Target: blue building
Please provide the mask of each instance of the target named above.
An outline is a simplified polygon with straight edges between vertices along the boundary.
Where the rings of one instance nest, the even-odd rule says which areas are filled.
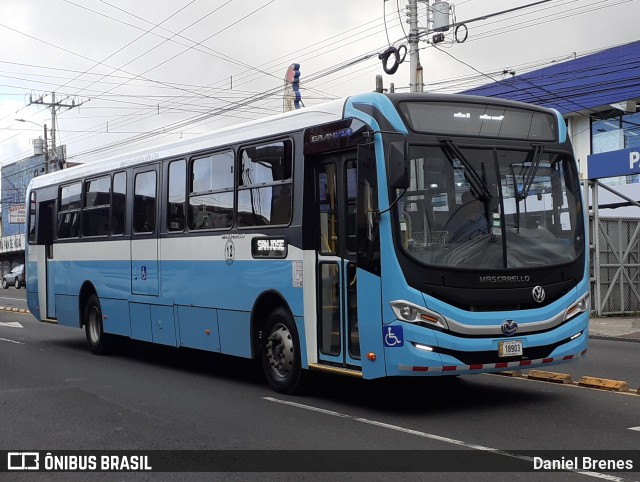
[[[24,263],[25,235],[25,227],[26,207],[25,202],[27,186],[32,178],[45,173],[47,169],[47,162],[45,154],[39,154],[24,159],[14,163],[2,166],[0,187],[2,195],[2,235],[0,239],[0,261],[3,274],[10,271],[12,267]]]

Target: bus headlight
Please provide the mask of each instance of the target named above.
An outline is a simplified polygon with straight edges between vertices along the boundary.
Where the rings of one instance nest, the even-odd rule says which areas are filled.
[[[390,305],[397,319],[403,321],[428,327],[439,327],[444,329],[448,329],[448,326],[443,316],[435,312],[406,301],[400,300],[390,302]]]
[[[590,297],[589,293],[587,293],[577,301],[571,305],[567,308],[564,314],[564,322],[588,310],[590,306]]]

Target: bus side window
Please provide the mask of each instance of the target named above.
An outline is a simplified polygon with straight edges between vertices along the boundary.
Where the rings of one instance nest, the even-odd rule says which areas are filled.
[[[121,235],[125,233],[126,209],[126,172],[119,172],[113,175],[111,208],[111,233],[114,235]]]
[[[84,204],[82,218],[82,234],[87,237],[96,236],[107,236],[109,232],[110,195],[111,187],[111,180],[109,175],[98,178],[85,181],[84,194]]]
[[[36,192],[33,190],[30,194],[29,211],[29,215],[28,219],[29,223],[28,232],[28,242],[31,244],[35,243],[36,237],[36,211],[37,207],[36,198]]]
[[[167,230],[170,232],[180,232],[184,231],[185,225],[185,210],[186,188],[186,161],[184,160],[170,162],[168,172],[168,187],[167,210]]]
[[[60,188],[59,197],[59,210],[57,224],[57,238],[61,239],[70,238],[78,238],[80,229],[79,223],[82,195],[82,184],[78,182]]]
[[[155,212],[156,190],[156,171],[149,171],[140,173],[135,176],[133,215],[133,229],[135,233],[152,233],[155,229]]]
[[[38,213],[37,216],[37,224],[35,244],[48,246],[53,244],[54,217],[55,201],[51,200],[52,201],[41,202],[37,204]]]
[[[58,220],[57,235],[58,239],[76,238],[79,237],[79,223],[78,221],[80,212],[78,211],[72,212],[62,213],[58,215]]]
[[[274,186],[272,189],[272,205],[271,224],[288,224],[291,219],[291,208],[292,202],[290,184],[285,184],[280,186]]]
[[[189,206],[189,218],[188,222],[190,230],[219,229],[226,229],[233,226],[234,187],[234,171],[235,153],[230,150],[211,154],[207,156],[195,159],[190,163],[189,188],[188,200]]]
[[[239,227],[245,227],[265,225],[285,225],[291,221],[291,189],[293,158],[293,143],[289,140],[283,140],[257,146],[248,147],[240,151],[239,160],[238,193],[238,204],[237,209],[238,223]]]

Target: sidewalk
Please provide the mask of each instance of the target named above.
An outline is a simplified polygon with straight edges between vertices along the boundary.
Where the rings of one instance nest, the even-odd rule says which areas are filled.
[[[602,318],[590,317],[589,334],[593,338],[610,339],[616,339],[630,341],[640,342],[640,318],[634,317],[604,317]]]

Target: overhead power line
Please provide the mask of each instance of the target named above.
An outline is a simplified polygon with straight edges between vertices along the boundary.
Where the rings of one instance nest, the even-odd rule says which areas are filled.
[[[214,87],[213,85],[205,86],[189,86],[185,85],[183,90],[181,90],[182,94],[161,99],[156,96],[155,101],[161,104],[166,111],[169,112],[181,108],[188,112],[190,111],[188,106],[193,100],[195,95],[204,98],[205,89],[218,89],[211,101],[214,102],[219,101],[226,104],[230,109],[223,113],[229,115],[235,111],[237,115],[246,109],[256,107],[260,104],[264,105],[268,105],[275,96],[279,95],[279,88],[274,90],[270,95],[263,97],[259,96],[270,91],[268,90],[248,95],[241,99],[232,98],[230,97],[224,98],[220,91],[220,87]],[[351,64],[349,61],[331,65],[317,70],[313,75],[303,78],[307,88],[321,86],[329,89],[333,86],[340,85],[346,81],[344,76],[338,78],[335,74],[348,70],[350,75],[354,77],[365,74],[374,69],[379,68],[379,64],[375,65],[375,57],[368,57],[360,62]],[[130,80],[129,84],[136,82],[150,82],[158,88],[166,90],[176,88],[174,84],[170,82],[159,82],[155,83],[155,79],[149,79],[141,78],[135,74],[130,74]],[[265,75],[257,70],[248,68],[246,72],[247,76],[244,81],[234,75],[234,86],[240,86],[243,82],[247,83],[251,79],[255,79]],[[371,35],[384,34],[382,18],[379,23],[371,22]],[[220,114],[216,114],[208,119],[200,120],[196,119],[201,115],[203,115],[201,111],[194,110],[195,118],[194,122],[206,122],[212,119],[219,118]],[[402,23],[397,21],[395,17],[398,12],[389,12],[393,16],[394,23],[393,28],[397,28],[397,26],[402,26]],[[97,94],[96,97],[111,103],[114,102],[113,97],[106,98],[108,94],[104,93],[100,98]],[[131,116],[122,117],[123,124],[125,125],[135,119]],[[140,115],[148,115],[153,106],[148,106],[142,105],[141,107],[147,112]],[[153,97],[148,95],[137,97],[142,100],[145,99],[154,103]],[[309,46],[309,56],[315,53],[322,51],[318,49],[314,50],[313,46]],[[230,100],[237,100],[238,105],[234,108],[227,102]],[[104,81],[110,79],[117,78],[117,74],[105,76]],[[217,85],[223,85],[221,84],[229,79],[219,79]],[[208,50],[203,45],[200,50],[195,48],[192,50],[198,50],[203,52]],[[242,101],[254,99],[248,105]],[[280,79],[281,76],[270,74],[272,77]],[[488,72],[489,76],[494,78],[498,76]],[[479,79],[477,75],[478,70],[472,78]],[[122,81],[128,79],[120,75]],[[353,60],[361,57],[351,56]],[[124,101],[127,98],[123,96],[120,100]],[[369,51],[367,54],[363,54],[362,57],[373,52]],[[212,106],[212,114],[216,108]],[[269,64],[276,68],[275,63]],[[172,106],[169,102],[176,103]],[[502,69],[496,69],[497,73]],[[136,129],[130,129],[131,133]],[[139,142],[139,140],[135,140],[131,142]],[[191,89],[193,92],[186,92]],[[621,4],[627,2],[617,2]],[[101,91],[96,91],[99,95]],[[108,5],[108,2],[102,2]],[[166,125],[169,127],[172,123]],[[567,4],[574,2],[566,2]],[[136,97],[132,95],[132,99]],[[571,17],[571,14],[566,15]]]

